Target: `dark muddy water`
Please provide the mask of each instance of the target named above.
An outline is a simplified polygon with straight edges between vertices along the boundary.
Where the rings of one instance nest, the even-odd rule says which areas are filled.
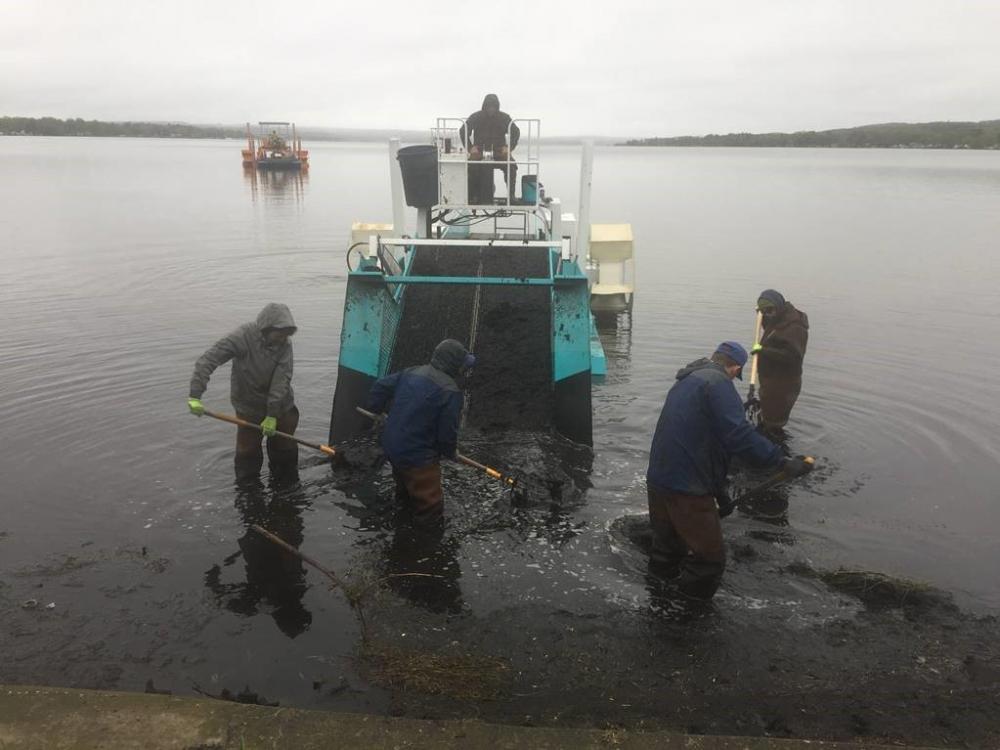
[[[648,695],[714,695],[719,689],[802,695],[802,660],[829,686],[895,670],[920,686],[928,672],[906,672],[931,634],[909,641],[877,630],[857,639],[856,664],[844,659],[830,630],[866,616],[859,600],[787,571],[788,566],[863,568],[926,581],[978,616],[1000,612],[1000,441],[1000,353],[1000,152],[597,149],[592,220],[634,224],[640,274],[634,325],[603,333],[610,373],[594,390],[594,454],[541,434],[469,434],[463,444],[468,454],[562,482],[561,495],[515,508],[488,481],[454,466],[446,470],[449,528],[442,542],[426,550],[395,530],[386,472],[344,475],[303,452],[299,482],[235,487],[231,465],[233,436],[227,426],[185,413],[191,364],[207,345],[273,300],[289,303],[297,320],[295,383],[303,438],[325,438],[333,392],[351,221],[391,221],[385,146],[313,144],[310,176],[246,181],[240,168],[238,142],[7,138],[0,141],[0,313],[2,317],[0,583],[4,681],[142,690],[147,682],[180,693],[249,690],[284,705],[537,721],[616,722],[664,716]],[[789,426],[791,451],[819,457],[817,472],[724,522],[734,559],[711,613],[690,630],[659,600],[626,528],[645,508],[644,472],[651,433],[674,371],[724,339],[750,340],[756,293],[775,286],[811,317],[811,337],[802,396]],[[433,572],[438,578],[395,582],[372,599],[367,616],[381,641],[428,650],[462,649],[503,658],[512,666],[502,700],[441,703],[379,680],[358,656],[359,619],[315,571],[292,562],[246,531],[251,522],[267,526],[341,573],[372,580],[394,572]],[[759,717],[720,727],[710,721],[665,719],[694,730],[841,736],[869,733],[845,706],[845,725],[792,726],[760,701]],[[575,211],[578,151],[556,147],[543,152],[542,182]],[[958,666],[985,639],[962,630],[947,658]],[[213,378],[205,403],[228,412],[227,372]],[[706,675],[730,674],[726,689]]]

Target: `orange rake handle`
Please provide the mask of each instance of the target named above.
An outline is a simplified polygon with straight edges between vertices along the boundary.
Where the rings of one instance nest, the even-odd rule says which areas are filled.
[[[205,409],[204,414],[215,419],[233,424],[238,426],[257,430],[262,432],[261,426],[257,424],[226,414],[215,412]],[[296,437],[290,434],[278,431],[275,431],[275,435],[295,442],[302,445],[322,452],[330,456],[336,456],[336,450],[332,447],[328,445],[309,442]]]
[[[484,472],[489,476],[502,482],[512,487],[516,485],[517,481],[514,477],[502,474],[500,471],[478,462],[461,454],[456,453],[456,460],[471,467],[479,469]]]
[[[516,485],[517,481],[514,477],[508,476],[497,470],[484,464],[478,462],[461,454],[456,453],[456,460],[469,466],[480,470],[484,472],[489,476],[502,482],[512,487]],[[376,421],[385,415],[378,415],[359,406],[355,407],[358,413]]]

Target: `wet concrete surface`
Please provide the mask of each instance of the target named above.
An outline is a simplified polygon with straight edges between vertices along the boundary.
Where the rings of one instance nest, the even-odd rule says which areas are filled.
[[[395,750],[406,748],[448,749],[479,748],[550,750],[620,748],[624,750],[802,750],[861,750],[865,745],[724,737],[691,737],[667,733],[637,733],[615,728],[603,730],[545,729],[504,726],[471,720],[436,722],[343,713],[315,712],[283,708],[263,708],[216,701],[95,691],[13,686],[0,686],[0,745],[25,750],[122,750],[141,747],[153,750],[256,750],[260,748],[292,748],[308,750],[335,747],[350,747]]]

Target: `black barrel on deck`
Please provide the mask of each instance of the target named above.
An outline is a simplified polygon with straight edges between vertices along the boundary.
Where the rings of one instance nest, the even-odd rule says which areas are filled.
[[[400,148],[397,155],[402,176],[406,203],[414,208],[429,208],[438,203],[438,171],[437,150],[434,145],[415,145]]]

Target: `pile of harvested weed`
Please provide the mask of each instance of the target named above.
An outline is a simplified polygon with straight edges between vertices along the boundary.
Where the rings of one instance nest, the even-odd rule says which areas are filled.
[[[499,697],[506,682],[510,666],[503,659],[471,654],[449,654],[416,652],[370,641],[363,646],[361,657],[368,663],[373,681],[386,687],[398,688],[466,700],[489,700]]]
[[[867,604],[876,606],[897,607],[908,605],[919,605],[942,601],[942,594],[926,583],[903,578],[899,578],[876,572],[852,569],[840,568],[834,571],[819,572],[818,577],[828,585],[833,588],[855,596]]]

